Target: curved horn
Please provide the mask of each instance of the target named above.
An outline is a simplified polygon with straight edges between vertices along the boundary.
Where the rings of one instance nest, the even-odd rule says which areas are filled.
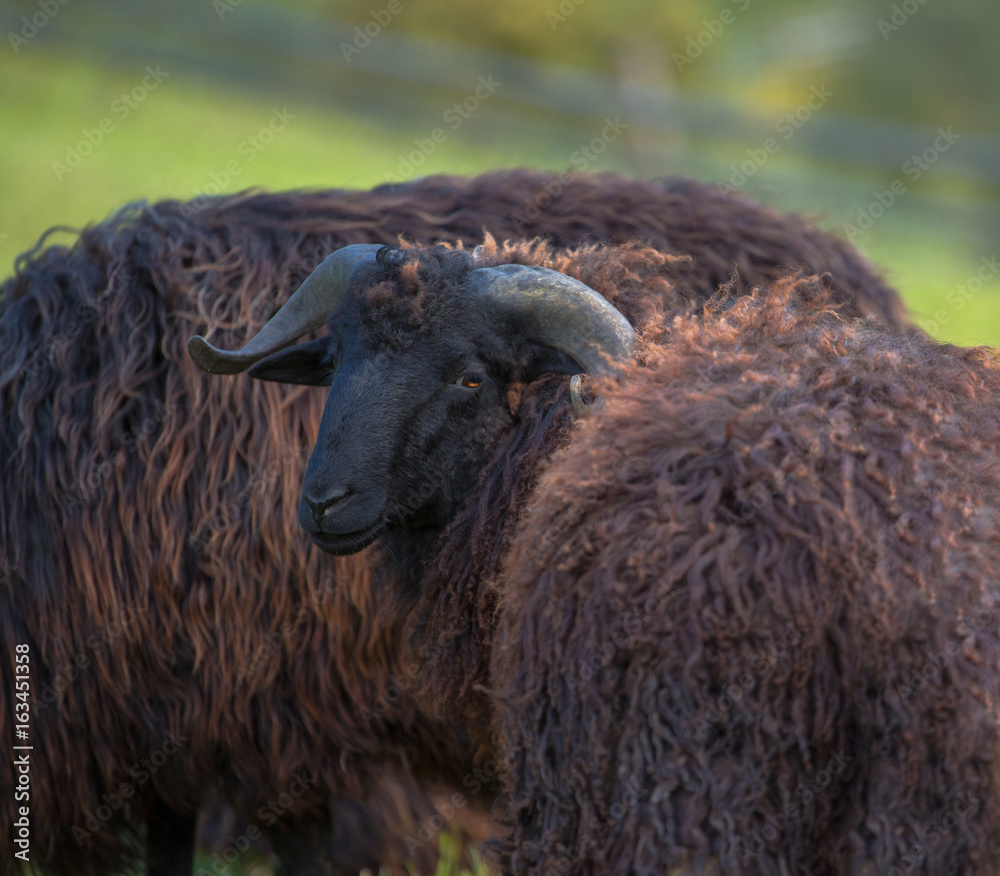
[[[327,257],[304,281],[288,300],[244,347],[237,351],[224,351],[213,346],[201,336],[193,336],[188,343],[189,354],[201,370],[215,374],[236,374],[242,372],[263,358],[289,345],[303,335],[321,325],[340,300],[353,272],[359,264],[373,261],[382,244],[354,244],[339,249]]]
[[[512,264],[474,270],[469,276],[470,289],[483,297],[497,316],[511,321],[516,329],[526,337],[566,354],[579,364],[586,373],[598,375],[615,371],[614,363],[627,361],[632,355],[636,333],[624,316],[600,295],[584,283],[554,270],[541,267]]]

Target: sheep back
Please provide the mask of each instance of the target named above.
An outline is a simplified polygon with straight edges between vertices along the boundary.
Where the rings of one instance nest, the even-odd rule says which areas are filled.
[[[997,866],[997,693],[1000,458],[997,453],[999,372],[990,351],[939,346],[925,337],[902,337],[837,314],[820,279],[780,282],[775,289],[675,317],[665,335],[650,336],[623,385],[603,385],[604,405],[579,424],[547,465],[523,512],[500,581],[491,674],[513,835],[497,852],[513,873],[717,872],[722,873],[994,873]]]

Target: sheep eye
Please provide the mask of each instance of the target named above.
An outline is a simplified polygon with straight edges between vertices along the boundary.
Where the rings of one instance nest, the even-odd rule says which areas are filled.
[[[456,384],[465,388],[472,389],[477,389],[485,379],[483,375],[476,373],[468,373],[462,375],[456,380]]]

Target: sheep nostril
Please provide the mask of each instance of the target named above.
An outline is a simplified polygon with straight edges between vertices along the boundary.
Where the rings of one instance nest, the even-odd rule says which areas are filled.
[[[313,518],[317,523],[321,523],[324,516],[334,507],[341,504],[352,495],[354,491],[349,487],[334,489],[321,499],[316,499],[304,496],[305,501],[309,508]]]

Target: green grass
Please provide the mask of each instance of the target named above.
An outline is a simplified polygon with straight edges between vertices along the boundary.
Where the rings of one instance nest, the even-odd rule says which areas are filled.
[[[245,854],[233,864],[222,864],[210,854],[200,851],[195,855],[194,876],[273,876],[278,864],[265,856]]]
[[[42,232],[54,225],[80,226],[103,219],[123,204],[136,199],[191,198],[217,189],[232,191],[252,186],[280,189],[329,186],[368,187],[385,181],[419,137],[426,137],[451,97],[431,94],[426,105],[401,118],[389,113],[359,113],[192,78],[162,66],[169,75],[122,119],[113,101],[143,81],[144,68],[108,71],[67,53],[56,55],[33,43],[16,54],[0,52],[0,201],[0,276],[9,274],[16,255],[32,246]],[[856,242],[901,291],[917,322],[942,339],[964,344],[1000,342],[1000,277],[994,276],[968,297],[956,293],[987,259],[1000,254],[1000,241],[974,243],[967,227],[950,220],[947,202],[936,217],[921,192],[913,192]],[[576,128],[527,114],[521,119],[492,104],[436,148],[417,172],[473,173],[499,166],[530,165],[564,171],[573,145],[590,138],[586,124]],[[847,191],[801,159],[783,155],[776,158],[746,191],[806,213],[823,216],[826,227],[837,230],[876,185],[859,180]],[[645,173],[687,172],[709,181],[728,178],[730,163],[744,155],[735,145],[693,143],[676,167],[665,158],[658,164],[641,163]],[[52,167],[106,118],[113,127],[96,147],[60,179]],[[634,171],[631,145],[622,140],[592,168]],[[246,142],[270,122],[276,108],[295,116],[259,151]],[[766,185],[783,184],[772,199]],[[955,216],[964,202],[955,201]]]
[[[467,852],[471,860],[471,867],[465,866],[462,861],[463,852],[465,848],[461,832],[457,827],[451,832],[442,832],[439,836],[439,854],[438,865],[432,876],[489,876],[490,872],[481,858],[475,848],[468,848]],[[417,870],[411,867],[409,872],[414,876],[418,876]],[[383,871],[379,876],[388,876],[387,871]]]
[[[444,832],[439,835],[439,857],[437,867],[433,873],[421,874],[414,868],[408,868],[412,876],[490,876],[490,872],[475,849],[471,847],[466,851],[471,861],[470,866],[463,863],[463,852],[465,846],[460,828],[456,828],[451,832]],[[194,872],[196,876],[256,876],[274,876],[274,862],[261,856],[244,855],[242,859],[231,865],[219,866],[220,861],[201,851],[196,857]],[[381,870],[378,876],[389,876],[389,870]]]
[[[421,874],[414,868],[408,868],[412,876],[490,876],[490,871],[476,850],[471,847],[465,850],[472,864],[466,865],[462,860],[465,847],[461,830],[457,827],[451,832],[439,833],[439,857],[437,867],[433,873]],[[196,853],[193,873],[197,876],[273,876],[278,864],[272,857],[258,854],[246,853],[231,865],[200,848]],[[388,870],[381,870],[378,876],[388,876]],[[143,870],[128,876],[142,876]]]
[[[994,274],[979,287],[974,279],[979,271],[988,274],[994,270],[993,262],[1000,253],[1000,240],[995,249],[954,246],[950,248],[938,245],[922,236],[885,233],[869,242],[858,242],[860,246],[875,263],[887,267],[886,273],[890,282],[901,291],[915,323],[937,338],[961,345],[989,344],[1000,347],[1000,275]]]
[[[33,245],[41,233],[56,224],[76,227],[103,219],[124,203],[137,199],[192,198],[209,191],[222,179],[224,192],[260,185],[274,190],[307,187],[369,187],[386,181],[415,137],[393,131],[391,119],[378,124],[336,111],[265,95],[255,101],[244,92],[213,89],[171,73],[123,118],[111,107],[121,94],[142,83],[144,69],[138,65],[133,76],[99,69],[82,60],[24,50],[17,56],[0,52],[0,130],[6,131],[0,142],[0,265],[7,276],[16,255]],[[452,136],[429,157],[420,172],[472,173],[503,163],[502,146],[471,149],[459,136]],[[67,150],[84,140],[84,130],[96,130],[103,118],[115,126],[78,166],[58,179],[53,163],[66,164]],[[260,151],[245,141],[270,123],[276,108],[295,117]],[[226,169],[232,161],[239,170],[234,175]]]

